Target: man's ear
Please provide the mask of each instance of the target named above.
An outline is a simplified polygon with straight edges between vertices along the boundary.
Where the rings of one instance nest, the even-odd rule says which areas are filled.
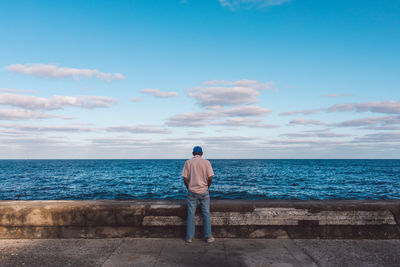
[[[201,157],[203,154],[203,152],[201,152],[200,155]]]

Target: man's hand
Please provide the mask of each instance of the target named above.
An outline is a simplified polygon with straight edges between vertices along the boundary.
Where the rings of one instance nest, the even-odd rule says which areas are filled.
[[[212,182],[213,176],[209,176],[211,177],[208,177],[208,189],[210,187]]]
[[[186,187],[188,190],[189,185],[189,181],[188,177],[183,177],[183,180]]]

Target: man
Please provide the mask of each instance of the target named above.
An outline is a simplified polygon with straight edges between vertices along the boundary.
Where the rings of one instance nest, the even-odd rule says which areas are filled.
[[[201,147],[197,146],[193,148],[193,158],[186,161],[182,173],[184,183],[188,190],[187,203],[188,210],[187,223],[187,232],[185,240],[187,243],[191,243],[195,234],[195,214],[197,206],[197,202],[199,201],[203,217],[204,231],[204,235],[208,243],[212,243],[216,239],[212,238],[210,216],[210,203],[209,188],[211,184],[214,173],[211,164],[208,160],[202,159],[203,152]]]

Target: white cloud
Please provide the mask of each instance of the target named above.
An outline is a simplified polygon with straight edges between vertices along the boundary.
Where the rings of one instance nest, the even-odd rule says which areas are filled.
[[[287,148],[288,148],[292,147],[289,145],[297,145],[309,147],[312,146],[317,146],[317,148],[322,148],[323,146],[336,145],[340,145],[346,143],[342,141],[331,140],[311,139],[313,140],[307,139],[287,139],[281,140],[275,139],[277,140],[269,140],[265,142],[266,144],[275,145],[283,145]]]
[[[93,138],[87,140],[97,145],[114,147],[125,146],[135,146],[148,145],[152,143],[152,139],[140,138],[134,138],[136,139],[128,138]]]
[[[210,81],[203,83],[203,86],[196,87],[188,90],[188,96],[196,99],[197,103],[203,107],[216,106],[223,106],[236,105],[249,104],[253,103],[258,102],[257,97],[262,90],[272,89],[274,85],[274,82],[264,83],[257,81],[249,80],[227,81],[222,80],[220,81]]]
[[[215,130],[216,132],[221,133],[227,132],[238,131],[240,130],[240,128],[228,127],[229,128],[224,128]]]
[[[233,145],[248,144],[249,146],[255,143],[251,143],[251,142],[255,141],[259,141],[262,140],[258,137],[240,136],[217,136],[213,137],[198,137],[192,138],[188,137],[184,138],[172,138],[162,139],[161,142],[170,142],[178,144],[180,143],[183,144],[193,143],[196,144],[203,146],[207,146],[207,151],[210,146],[207,145],[218,145],[222,146],[226,148],[227,145]],[[190,144],[190,147],[193,147],[192,144]],[[205,147],[202,148],[206,149]]]
[[[12,145],[13,149],[20,148],[27,152],[31,153],[36,154],[38,148],[39,149],[45,152],[50,152],[50,148],[54,146],[58,146],[57,152],[59,153],[61,149],[61,146],[70,147],[77,144],[71,142],[67,143],[58,139],[52,139],[44,137],[40,137],[36,136],[32,137],[26,137],[22,136],[19,138],[9,138],[0,140],[0,144]],[[10,151],[14,152],[13,150]]]
[[[260,93],[256,90],[251,88],[241,87],[228,87],[230,88],[222,87],[208,87],[206,88],[201,88],[195,89],[189,92],[189,96],[195,98],[201,106],[226,105],[233,105],[248,104],[257,102],[257,97]]]
[[[16,89],[6,88],[2,88],[1,87],[0,92],[15,93],[37,93],[37,91],[36,90],[24,89]]]
[[[42,119],[49,118],[54,117],[40,112],[36,111],[32,111],[20,109],[0,109],[0,120],[21,120],[38,119]]]
[[[83,77],[86,78],[94,78],[102,80],[109,82],[113,80],[120,80],[125,79],[124,75],[117,73],[109,73],[101,72],[96,69],[82,69],[66,67],[60,67],[56,65],[52,64],[39,64],[13,64],[6,67],[6,70],[18,73],[36,77],[59,78],[67,78],[71,79],[78,80]]]
[[[89,132],[95,130],[90,128],[73,125],[51,125],[53,126],[45,125],[31,125],[11,124],[2,124],[0,127],[3,128],[15,129],[16,130],[28,132]]]
[[[77,140],[69,138],[70,134],[60,138],[56,136],[48,136],[44,137],[40,131],[30,132],[31,136],[5,129],[8,131],[0,131],[0,157],[5,158],[126,158],[189,158],[194,145],[202,145],[207,158],[320,158],[398,158],[400,149],[399,133],[391,133],[387,135],[369,135],[351,140],[336,138],[332,140],[323,137],[320,139],[307,137],[302,139],[283,138],[277,139],[235,135],[208,137],[195,136],[179,137],[157,140],[145,138],[133,138],[129,136],[103,137],[94,137],[90,134],[90,139]]]
[[[210,120],[214,120],[220,118],[221,114],[211,111],[200,111],[198,112],[184,113],[172,116],[173,117],[168,118],[168,119],[166,123],[168,126],[179,127],[196,127],[205,126],[210,124]]]
[[[203,81],[203,85],[208,86],[231,86],[246,87],[253,88],[259,90],[266,90],[270,89],[274,86],[274,82],[270,82],[266,83],[254,80],[243,79],[241,80],[234,81],[222,80],[212,80],[204,82]]]
[[[189,131],[188,130],[187,135],[192,135],[190,136],[195,135],[200,135],[205,133],[202,131]]]
[[[242,143],[252,141],[256,141],[261,139],[257,137],[239,136],[219,136],[217,137],[207,137],[201,138],[202,141],[207,144],[219,144],[223,145],[227,144]]]
[[[382,125],[380,126],[393,125],[400,124],[400,116],[382,116],[378,117],[370,117],[358,119],[344,121],[339,123],[332,124],[329,126],[344,127],[352,127],[369,126],[373,126]]]
[[[219,0],[221,6],[230,8],[230,9],[234,10],[240,8],[248,9],[253,8],[264,8],[274,6],[278,6],[291,1],[293,0]]]
[[[123,80],[127,78],[123,75],[119,73],[114,73],[112,76],[112,80]]]
[[[225,109],[219,106],[212,109],[213,110],[178,114],[173,116],[168,119],[166,123],[168,126],[181,127],[198,127],[210,125],[233,126],[241,126],[265,128],[278,127],[275,125],[263,124],[261,120],[254,120],[247,117],[262,116],[273,111],[270,109],[264,108],[257,106],[243,106],[237,107],[230,109]],[[225,118],[227,120],[220,121]]]
[[[291,133],[281,134],[281,136],[285,136],[291,138],[297,138],[301,137],[306,138],[334,138],[349,137],[352,135],[348,134],[340,134],[327,131],[325,132],[313,132],[315,133],[309,132],[295,133]]]
[[[180,95],[176,92],[164,92],[158,89],[143,89],[139,92],[151,95],[157,97],[161,98],[165,98],[176,97]]]
[[[301,110],[291,111],[279,113],[279,115],[285,116],[294,115],[299,115],[297,114],[306,115],[310,115],[315,114],[319,112],[324,109],[304,109],[306,110]]]
[[[0,124],[0,128],[4,128],[28,132],[26,133],[35,132],[99,132],[103,131],[120,133],[125,132],[136,134],[138,133],[155,134],[168,134],[172,132],[164,127],[152,125],[145,125],[123,126],[111,126],[103,128],[86,127],[79,124],[61,125],[34,125],[12,124]],[[1,118],[1,109],[0,111],[0,120]]]
[[[392,114],[400,114],[400,102],[396,101],[383,101],[379,102],[354,103],[337,104],[327,108],[311,109],[293,111],[283,112],[278,115],[295,115],[299,114],[308,115],[314,114],[325,111],[329,113],[334,112],[360,112],[358,113],[365,112],[381,113]]]
[[[105,128],[106,131],[111,132],[127,132],[136,134],[137,133],[159,134],[167,134],[171,132],[167,128],[151,125],[137,125],[135,126],[113,126]]]
[[[219,121],[210,123],[213,125],[225,126],[234,127],[238,127],[242,126],[256,128],[275,128],[279,127],[279,125],[275,125],[262,123],[262,120],[258,119],[254,119],[242,117],[238,118],[229,118],[224,121]]]
[[[358,143],[396,143],[400,142],[400,132],[388,132],[384,133],[379,133],[367,134],[363,136],[355,138],[353,142]]]
[[[365,130],[382,131],[395,131],[399,130],[400,132],[400,126],[367,126],[359,128]]]
[[[125,149],[130,154],[129,158],[135,157],[136,158],[142,158],[138,152],[142,153],[147,149],[151,158],[158,158],[162,157],[167,154],[171,151],[176,151],[177,148],[182,145],[188,145],[180,140],[155,140],[143,138],[134,138],[120,137],[118,138],[98,138],[86,139],[90,142],[98,149],[110,149],[110,151],[117,154],[121,154]],[[144,158],[150,158],[148,156]]]
[[[275,83],[271,82],[266,83],[245,79],[235,81],[219,80],[206,81],[199,87],[188,89],[188,96],[196,99],[197,103],[206,110],[202,111],[178,114],[168,118],[166,123],[168,126],[181,127],[198,127],[210,125],[219,126],[238,126],[266,128],[277,127],[276,125],[265,124],[260,120],[255,120],[247,117],[265,116],[273,110],[253,105],[246,105],[258,101],[257,97],[262,90],[273,89]],[[234,106],[228,109],[225,106]]]
[[[238,117],[247,116],[263,116],[268,113],[271,113],[272,111],[271,109],[259,107],[260,106],[253,106],[247,105],[249,106],[244,106],[236,107],[228,110],[220,111],[227,116],[240,116]]]
[[[15,138],[24,137],[28,137],[33,135],[33,133],[28,133],[16,130],[5,129],[1,129],[0,132],[0,138],[3,137],[11,137]],[[0,146],[3,145],[5,145],[6,144],[1,144]]]
[[[109,97],[103,96],[62,96],[54,95],[49,98],[38,97],[34,96],[13,94],[8,93],[0,94],[0,105],[5,105],[18,107],[26,109],[39,109],[50,110],[61,109],[65,107],[80,107],[90,109],[95,108],[108,107],[117,103],[115,99]]]
[[[296,119],[291,121],[290,121],[288,125],[290,126],[291,125],[325,125],[325,123],[317,120],[298,119]]]
[[[400,102],[394,101],[384,101],[380,102],[370,102],[362,103],[356,104],[358,103],[353,103],[341,104],[335,105],[327,109],[328,112],[344,112],[348,111],[365,112],[383,113],[392,114],[400,114]]]

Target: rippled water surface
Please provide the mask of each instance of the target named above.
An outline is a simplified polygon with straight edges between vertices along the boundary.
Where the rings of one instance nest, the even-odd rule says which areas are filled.
[[[215,199],[400,199],[400,160],[210,160],[213,166],[215,174],[212,186],[210,190],[211,197]],[[180,174],[185,160],[0,160],[0,199],[4,200],[17,199],[23,200],[44,199],[183,199],[186,195],[186,189],[183,184]]]

